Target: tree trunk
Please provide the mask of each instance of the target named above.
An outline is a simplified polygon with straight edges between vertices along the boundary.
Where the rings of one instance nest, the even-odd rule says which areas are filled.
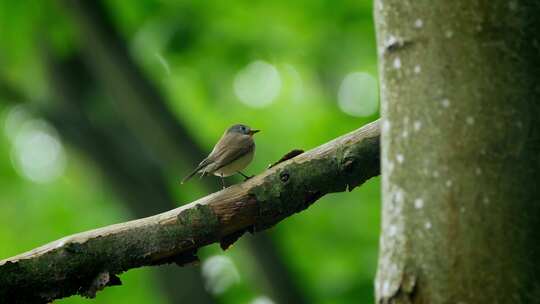
[[[377,303],[540,303],[540,138],[540,40],[540,2],[535,0],[472,0],[436,1],[376,0],[375,13],[380,65],[382,110],[382,158],[383,218],[379,267],[376,282]]]

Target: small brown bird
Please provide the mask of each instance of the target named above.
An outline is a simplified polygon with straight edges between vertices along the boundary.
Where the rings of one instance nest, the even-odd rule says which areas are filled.
[[[227,129],[215,146],[212,151],[197,167],[194,171],[183,179],[181,184],[187,181],[196,174],[200,173],[202,177],[208,174],[212,174],[221,177],[223,189],[225,186],[224,177],[230,176],[236,173],[240,174],[246,179],[250,178],[240,171],[249,165],[253,158],[255,150],[255,143],[253,139],[253,135],[261,130],[252,130],[249,126],[241,124],[236,124]]]

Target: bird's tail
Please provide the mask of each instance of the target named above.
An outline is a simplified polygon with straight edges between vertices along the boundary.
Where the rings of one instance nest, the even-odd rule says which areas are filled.
[[[197,174],[200,169],[198,168],[196,169],[191,173],[185,177],[181,180],[181,184],[185,183],[186,182],[190,179],[196,174]]]
[[[200,163],[194,171],[187,176],[185,177],[181,180],[181,184],[185,183],[186,182],[190,179],[196,174],[198,173],[206,167],[209,163],[210,162],[206,159]],[[206,173],[205,171],[204,171],[202,172],[201,173],[201,177],[207,174]]]

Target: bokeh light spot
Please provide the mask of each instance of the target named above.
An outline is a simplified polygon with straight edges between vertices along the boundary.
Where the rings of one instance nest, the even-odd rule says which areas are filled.
[[[347,114],[354,116],[358,116],[363,117],[373,115],[378,109],[378,87],[376,79],[368,73],[360,72],[354,72],[347,75],[342,82],[338,94],[338,103],[341,110]]]
[[[257,60],[249,64],[237,73],[234,80],[234,91],[236,95],[242,102],[251,107],[260,108],[267,106],[273,102],[279,94],[281,89],[282,83],[278,70],[271,64],[261,60]]]
[[[250,304],[274,304],[276,303],[269,298],[265,296],[260,296],[252,300]]]
[[[233,262],[229,257],[222,255],[217,255],[207,259],[202,266],[202,274],[205,279],[207,290],[213,294],[219,295],[226,291],[229,288],[240,281],[240,277],[237,269]]]
[[[17,171],[24,177],[36,183],[45,183],[53,181],[64,173],[66,162],[66,156],[62,144],[53,127],[43,120],[37,119],[31,119],[22,124],[15,136],[11,153],[12,162]]]

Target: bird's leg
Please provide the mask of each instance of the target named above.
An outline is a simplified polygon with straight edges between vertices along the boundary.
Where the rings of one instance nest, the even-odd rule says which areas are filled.
[[[250,176],[245,175],[245,174],[240,171],[238,171],[236,172],[243,176],[245,181],[253,177],[254,177],[254,175]]]
[[[222,184],[223,189],[227,188],[226,187],[225,182],[223,175],[224,174],[220,174],[220,176]]]

